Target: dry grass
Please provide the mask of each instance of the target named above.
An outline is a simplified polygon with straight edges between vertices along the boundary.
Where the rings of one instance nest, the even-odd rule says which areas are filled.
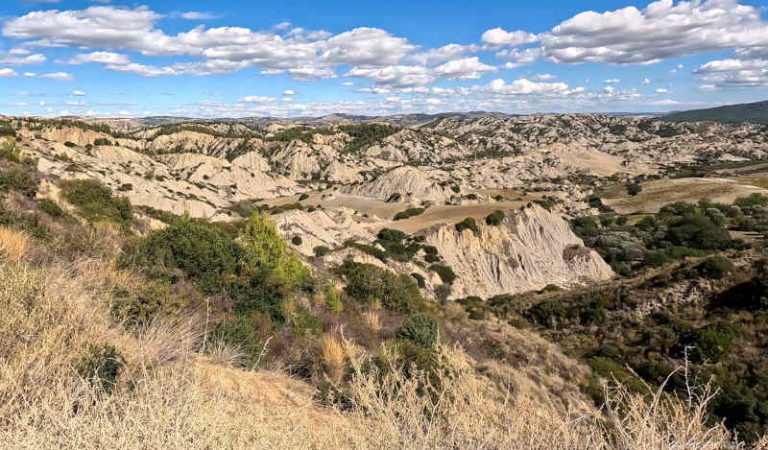
[[[9,261],[0,263],[0,422],[0,440],[7,449],[261,449],[460,449],[699,449],[732,448],[728,433],[721,427],[705,426],[703,411],[707,397],[694,397],[692,403],[683,403],[659,393],[644,398],[617,387],[608,391],[610,402],[605,416],[555,407],[530,394],[533,381],[523,371],[511,372],[508,382],[498,383],[478,374],[474,362],[459,348],[441,348],[438,353],[442,369],[433,377],[402,377],[397,369],[381,375],[362,370],[363,354],[334,334],[322,337],[323,359],[337,371],[351,355],[353,375],[349,391],[354,407],[345,413],[317,406],[312,400],[314,388],[279,373],[246,371],[221,364],[234,360],[233,351],[208,342],[207,358],[196,352],[201,327],[198,320],[156,323],[130,334],[109,320],[105,292],[116,279],[126,283],[125,275],[98,263],[40,269]],[[107,342],[114,344],[127,361],[114,393],[107,395],[80,378],[74,368],[88,345]]]
[[[346,364],[346,352],[344,346],[340,340],[335,336],[326,334],[321,337],[320,344],[321,357],[323,365],[331,380],[336,383],[341,382],[344,372]]]
[[[362,317],[363,323],[372,331],[377,333],[381,331],[382,327],[381,318],[379,312],[372,310],[363,312]]]
[[[5,227],[0,227],[0,256],[4,257],[14,262],[18,262],[22,260],[28,252],[30,248],[30,238],[26,233]]]

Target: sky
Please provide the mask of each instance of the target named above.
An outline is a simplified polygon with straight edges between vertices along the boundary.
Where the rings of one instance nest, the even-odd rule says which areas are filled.
[[[662,112],[768,99],[768,0],[617,1],[595,0],[550,0],[545,2],[497,0],[390,0],[383,2],[356,0],[209,1],[197,0],[1,0],[0,5],[0,115],[127,117],[166,115],[190,117],[313,116],[337,113],[372,115],[477,111],[516,113],[576,112]]]

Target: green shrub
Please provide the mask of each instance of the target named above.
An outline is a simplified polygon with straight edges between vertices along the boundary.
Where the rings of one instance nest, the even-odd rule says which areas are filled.
[[[37,207],[39,210],[52,217],[57,218],[62,217],[66,214],[58,204],[51,200],[46,198],[36,200]]]
[[[309,194],[305,193],[303,193],[298,197],[298,201],[303,201],[309,198]]]
[[[727,230],[715,224],[705,215],[698,213],[689,213],[680,218],[673,220],[669,223],[666,238],[667,240],[675,245],[703,250],[720,250],[732,247],[733,242]]]
[[[21,163],[25,162],[20,150],[17,146],[15,139],[6,139],[0,146],[0,159],[2,159],[17,163]]]
[[[697,270],[699,274],[707,278],[714,279],[721,279],[735,270],[734,264],[727,258],[722,256],[716,255],[718,256],[709,257],[697,266]]]
[[[492,226],[497,226],[501,224],[505,217],[504,212],[500,210],[497,210],[492,213],[488,215],[485,219],[486,224]]]
[[[735,205],[742,208],[748,208],[758,206],[768,206],[768,196],[763,195],[758,193],[753,193],[747,197],[737,198],[734,202]]]
[[[452,292],[452,285],[448,283],[445,283],[435,286],[434,290],[435,296],[437,300],[441,305],[445,305]]]
[[[626,188],[627,194],[631,196],[635,196],[639,194],[642,190],[642,185],[638,183],[633,183],[626,186]]]
[[[678,342],[678,354],[683,354],[685,349],[691,349],[689,356],[695,362],[702,362],[707,360],[716,362],[731,351],[735,339],[738,335],[738,324],[720,321],[695,330],[682,333]]]
[[[411,273],[411,277],[416,281],[418,287],[421,288],[425,288],[426,286],[426,282],[425,278],[421,274],[414,272],[415,273]]]
[[[438,322],[432,315],[425,313],[417,313],[407,318],[397,332],[397,337],[404,340],[412,342],[425,348],[434,348],[440,340],[440,327]]]
[[[467,229],[472,231],[476,236],[479,236],[480,232],[479,228],[474,218],[468,217],[463,220],[455,225],[455,229],[460,233]]]
[[[405,210],[397,213],[394,217],[395,221],[408,219],[408,218],[416,216],[423,214],[427,210],[424,208],[409,208]]]
[[[0,173],[0,193],[5,192],[14,191],[18,192],[27,197],[34,197],[37,191],[37,183],[32,172],[21,166],[14,166],[9,168],[4,168]]]
[[[133,189],[133,185],[130,183],[124,183],[120,185],[117,190],[121,192],[131,191]]]
[[[291,238],[291,243],[294,245],[298,246],[302,245],[303,241],[303,240],[301,237],[301,236],[296,235]]]
[[[325,300],[326,306],[330,311],[335,312],[341,312],[343,309],[343,303],[340,295],[336,287],[331,284],[330,283],[325,292]]]
[[[179,280],[179,271],[188,278],[193,281],[207,294],[225,293],[236,274],[243,256],[243,252],[233,239],[217,228],[186,219],[160,230],[154,231],[133,245],[129,245],[122,259],[125,264],[146,269],[150,276],[174,282]]]
[[[420,293],[418,287],[408,275],[398,275],[386,270],[370,264],[359,263],[347,260],[339,267],[347,282],[345,293],[350,297],[362,303],[369,304],[380,301],[384,307],[392,311],[409,313],[420,310],[424,304],[424,300]]]
[[[456,276],[452,269],[448,266],[435,264],[429,267],[429,271],[430,270],[438,274],[443,282],[447,284],[451,284],[456,280]]]
[[[70,141],[67,141],[63,143],[66,147],[71,148],[77,147],[77,144],[74,143]]]
[[[176,314],[182,310],[186,303],[183,298],[174,294],[170,287],[166,284],[154,282],[149,282],[142,286],[137,292],[133,293],[121,288],[113,289],[112,315],[118,322],[122,322],[131,327],[149,325],[156,317],[166,317]]]
[[[98,388],[108,394],[112,392],[116,386],[121,372],[125,365],[125,360],[115,347],[110,344],[104,344],[100,345],[92,345],[88,347],[86,353],[75,366],[76,371],[93,386]]]
[[[463,306],[467,312],[470,319],[475,320],[482,320],[486,318],[486,313],[483,300],[479,297],[475,296],[472,296],[457,300],[457,302]]]
[[[62,195],[68,202],[77,207],[85,218],[90,222],[94,222],[106,220],[126,225],[132,220],[132,211],[131,206],[127,199],[113,196],[111,190],[96,180],[69,180],[61,183]]]
[[[326,246],[321,245],[313,248],[313,252],[316,257],[322,257],[330,253],[331,249],[330,248]]]
[[[98,146],[110,146],[114,144],[108,139],[104,138],[97,138],[96,140],[95,138],[93,145]]]
[[[228,316],[221,322],[217,326],[212,336],[213,340],[222,342],[238,349],[242,355],[239,361],[240,365],[244,367],[256,367],[262,362],[265,341],[257,331],[255,324],[258,320],[259,316],[257,313],[250,316],[238,316],[232,315]]]

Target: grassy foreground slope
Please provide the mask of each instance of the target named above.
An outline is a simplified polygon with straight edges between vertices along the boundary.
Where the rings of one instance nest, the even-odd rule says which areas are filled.
[[[39,193],[41,176],[23,156],[11,151],[0,163],[0,440],[9,449],[109,448],[152,449],[500,448],[527,449],[717,449],[738,445],[724,426],[706,422],[707,389],[684,399],[658,391],[631,392],[618,383],[607,382],[602,411],[585,402],[577,389],[585,370],[535,334],[493,321],[470,321],[462,309],[426,300],[410,279],[367,264],[345,263],[334,271],[314,270],[290,251],[267,216],[258,213],[239,224],[215,224],[167,215],[163,227],[150,227],[145,214],[91,180],[53,181],[62,189]]]
[[[673,121],[697,122],[700,121],[711,121],[727,123],[734,123],[747,122],[761,124],[768,124],[768,101],[763,101],[754,103],[730,105],[712,108],[684,111],[674,113],[664,116],[664,120]]]

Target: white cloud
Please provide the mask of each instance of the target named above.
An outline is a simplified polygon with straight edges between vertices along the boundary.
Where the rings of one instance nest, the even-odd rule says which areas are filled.
[[[607,79],[602,82],[605,84],[616,84],[620,82],[621,80],[617,78],[610,78],[612,79]]]
[[[73,76],[71,74],[64,72],[54,72],[52,73],[45,73],[38,75],[40,79],[41,78],[49,79],[53,80],[62,81],[69,81],[73,80]]]
[[[332,37],[323,45],[327,47],[322,54],[322,60],[334,63],[340,63],[358,65],[371,65],[382,66],[396,64],[408,53],[416,48],[405,39],[393,36],[384,30],[373,28],[357,28]]]
[[[534,34],[524,31],[519,30],[515,31],[507,31],[501,28],[494,28],[486,31],[482,34],[481,39],[487,45],[495,47],[504,46],[510,46],[514,47],[524,44],[535,42],[537,38]]]
[[[212,20],[217,18],[218,16],[212,13],[208,12],[190,11],[179,13],[179,17],[188,20],[199,21]]]
[[[112,52],[98,51],[89,53],[76,55],[76,56],[68,61],[68,64],[75,64],[98,63],[106,65],[125,65],[130,63],[130,58],[126,55]]]
[[[502,58],[510,60],[503,66],[508,69],[512,69],[535,62],[541,55],[541,49],[537,48],[530,48],[521,50],[519,49],[503,50],[497,53],[497,57]]]
[[[656,88],[654,92],[658,94],[664,94],[669,93],[668,89],[664,88]]]
[[[768,59],[753,59],[749,60],[731,59],[709,61],[695,70],[694,73],[701,77],[707,84],[718,87],[733,86],[768,86]]]
[[[14,77],[18,76],[17,72],[10,68],[0,68],[0,77]]]
[[[755,7],[739,4],[737,0],[695,0],[675,3],[671,0],[659,0],[640,10],[632,6],[602,13],[590,11],[580,13],[556,26],[551,32],[539,36],[545,53],[552,61],[563,63],[602,62],[613,63],[651,63],[671,57],[739,47],[768,47],[768,24],[762,20],[760,10]]]
[[[544,73],[540,74],[537,74],[532,77],[533,80],[538,81],[551,81],[556,79],[557,78],[555,75],[548,73]]]
[[[541,95],[552,94],[564,94],[569,91],[569,87],[566,83],[558,82],[549,83],[547,82],[539,82],[531,81],[525,78],[518,78],[511,83],[507,83],[502,79],[496,79],[490,82],[488,86],[491,92],[507,95],[524,95],[537,94]]]
[[[296,95],[296,93],[294,90],[288,89],[289,90],[284,90],[282,94],[284,96],[288,96],[288,97]]]
[[[449,61],[435,68],[435,72],[438,76],[450,79],[475,79],[479,78],[485,73],[498,71],[496,67],[486,64],[481,62],[478,57],[470,57],[461,59]]]
[[[641,85],[649,85],[651,82],[652,81],[648,78],[642,78],[640,82]]]
[[[263,96],[247,96],[240,99],[239,100],[240,103],[255,103],[260,104],[271,103],[275,101],[275,99],[271,97]]]
[[[401,87],[417,86],[429,84],[435,80],[435,76],[426,68],[421,66],[405,65],[395,65],[397,66],[377,67],[353,67],[347,74],[347,76],[356,77],[363,77],[373,79],[378,86]]]
[[[73,90],[71,94],[72,96],[81,97],[86,96],[86,94],[84,91],[80,90]]]
[[[32,54],[26,53],[21,49],[14,49],[9,51],[7,55],[0,55],[0,64],[17,65],[31,65],[44,63],[47,59],[45,55],[38,53]]]
[[[439,64],[451,60],[460,58],[464,56],[468,53],[472,53],[478,51],[479,47],[475,45],[448,44],[441,47],[427,50],[410,56],[409,59],[417,63],[417,64],[429,66]]]

